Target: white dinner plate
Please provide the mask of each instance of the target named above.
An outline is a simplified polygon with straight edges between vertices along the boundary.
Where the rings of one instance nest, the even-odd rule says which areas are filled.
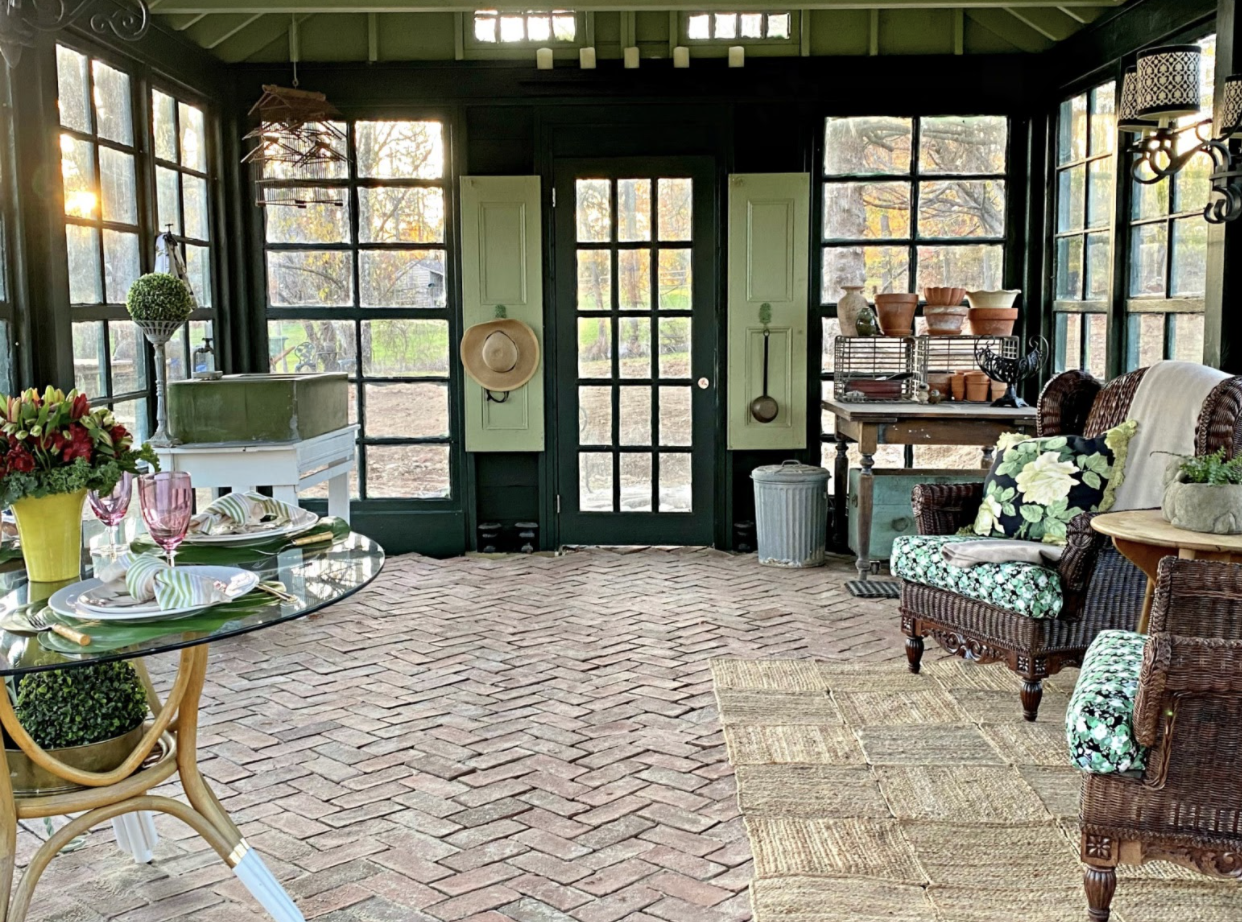
[[[315,527],[321,519],[318,515],[306,509],[295,509],[291,522],[283,525],[274,525],[270,528],[238,534],[216,535],[205,535],[187,534],[184,544],[206,546],[243,546],[262,543],[281,537],[294,537]]]
[[[155,620],[193,613],[212,606],[199,605],[167,610],[161,609],[154,600],[121,607],[90,605],[81,600],[81,596],[99,588],[104,583],[96,577],[62,588],[49,599],[48,605],[54,612],[76,618],[107,621]],[[213,566],[187,566],[177,568],[228,585],[226,593],[229,602],[252,591],[260,581],[259,574],[235,567]]]

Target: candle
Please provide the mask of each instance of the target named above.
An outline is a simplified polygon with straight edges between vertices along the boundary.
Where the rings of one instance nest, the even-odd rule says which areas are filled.
[[[638,69],[640,60],[639,51],[638,47],[628,47],[624,49],[624,67],[627,69]]]
[[[537,69],[542,70],[553,70],[553,52],[551,48],[546,47],[542,47],[537,49],[536,53],[537,57]]]
[[[744,66],[745,50],[743,46],[731,46],[728,50],[728,66],[731,68],[740,68]]]
[[[594,47],[585,47],[580,50],[580,67],[583,69],[596,69],[596,51]]]
[[[690,67],[690,57],[689,48],[685,46],[676,46],[673,50],[673,55],[674,67],[682,69]]]

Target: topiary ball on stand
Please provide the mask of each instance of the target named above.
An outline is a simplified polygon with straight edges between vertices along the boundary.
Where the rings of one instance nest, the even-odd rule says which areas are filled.
[[[189,287],[179,277],[166,273],[151,273],[139,277],[131,286],[126,297],[126,306],[135,323],[154,348],[156,361],[157,429],[150,441],[154,447],[169,447],[176,443],[170,438],[167,427],[166,388],[166,363],[165,346],[177,330],[190,316],[195,306],[194,296]]]

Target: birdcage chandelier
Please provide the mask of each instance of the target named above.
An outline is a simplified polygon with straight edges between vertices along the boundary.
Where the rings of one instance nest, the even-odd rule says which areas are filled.
[[[346,192],[343,182],[347,177],[347,136],[338,124],[341,114],[322,93],[265,85],[263,95],[249,113],[259,117],[261,123],[244,137],[257,143],[242,159],[254,169],[257,206],[286,206],[305,208],[311,205],[344,206]]]

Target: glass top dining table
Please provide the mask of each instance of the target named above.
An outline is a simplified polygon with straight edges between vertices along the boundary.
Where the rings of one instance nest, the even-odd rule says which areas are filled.
[[[385,558],[381,545],[362,535],[350,531],[327,546],[281,549],[274,553],[237,548],[234,560],[226,549],[213,549],[211,565],[232,565],[258,573],[265,584],[279,583],[287,600],[256,590],[240,599],[187,616],[154,621],[100,623],[58,616],[46,606],[51,594],[69,583],[43,584],[29,582],[19,559],[0,566],[0,676],[11,676],[101,662],[139,658],[213,642],[292,621],[335,604],[363,588],[379,574]],[[57,620],[90,636],[90,643],[84,646],[50,631],[34,632],[10,629],[31,615]],[[83,579],[91,575],[90,559],[84,559]],[[186,553],[186,565],[193,564],[192,554]]]

